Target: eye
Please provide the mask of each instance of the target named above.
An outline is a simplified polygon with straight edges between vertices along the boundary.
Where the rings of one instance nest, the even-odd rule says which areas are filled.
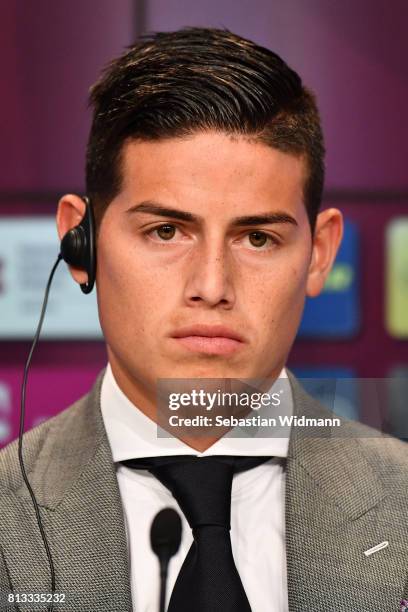
[[[167,241],[171,240],[174,236],[177,228],[173,225],[171,224],[164,224],[152,229],[148,232],[148,235],[154,234],[156,232],[158,237],[163,241]]]
[[[272,244],[278,244],[278,240],[262,231],[255,231],[248,234],[249,241],[252,246],[256,247],[256,250],[265,250]],[[265,247],[267,248],[262,248]]]

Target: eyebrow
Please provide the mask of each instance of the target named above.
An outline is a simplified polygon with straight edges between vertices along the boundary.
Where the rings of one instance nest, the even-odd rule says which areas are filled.
[[[180,210],[165,206],[153,201],[146,201],[133,206],[126,211],[128,213],[147,213],[159,216],[172,218],[183,221],[198,223],[202,222],[203,218],[190,212]],[[267,214],[240,216],[233,218],[230,224],[235,227],[250,226],[256,226],[262,224],[268,224],[287,223],[297,226],[298,224],[295,218],[288,214],[282,211],[275,211]]]

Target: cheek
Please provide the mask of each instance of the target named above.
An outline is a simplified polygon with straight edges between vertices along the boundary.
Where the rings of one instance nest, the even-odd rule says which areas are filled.
[[[300,257],[289,262],[287,258],[276,264],[274,269],[257,276],[256,280],[252,279],[249,304],[249,311],[255,319],[262,322],[268,333],[279,334],[285,334],[299,323],[302,313],[305,299],[308,267],[305,259]]]
[[[131,250],[116,249],[112,244],[110,249],[100,249],[98,253],[97,280],[98,307],[102,329],[106,335],[120,329],[123,337],[136,332],[148,334],[171,296],[173,283],[171,275],[167,272],[165,267],[150,267],[145,261],[141,261]]]

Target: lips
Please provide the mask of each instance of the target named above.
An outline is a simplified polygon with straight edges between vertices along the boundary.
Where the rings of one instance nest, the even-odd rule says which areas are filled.
[[[215,325],[197,324],[195,325],[181,328],[172,334],[172,337],[176,338],[180,338],[194,336],[198,336],[212,338],[218,337],[223,338],[228,338],[240,342],[244,342],[244,338],[239,334],[230,328],[220,325]]]
[[[231,329],[221,325],[210,325],[198,324],[196,325],[182,328],[173,333],[172,336],[181,347],[190,351],[209,354],[228,355],[240,349],[245,344],[245,339],[239,334]]]

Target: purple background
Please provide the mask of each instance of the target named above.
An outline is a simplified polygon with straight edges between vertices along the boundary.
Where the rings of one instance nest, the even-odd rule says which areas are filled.
[[[406,1],[367,0],[335,2],[324,0],[240,0],[239,5],[231,0],[210,0],[200,3],[189,0],[136,2],[129,0],[100,0],[96,2],[73,0],[26,2],[11,0],[0,5],[2,97],[0,119],[0,214],[54,214],[58,197],[66,191],[82,191],[84,183],[84,153],[90,118],[86,103],[88,89],[105,63],[120,52],[142,31],[175,29],[187,25],[226,27],[273,49],[300,73],[303,79],[317,94],[325,131],[327,148],[327,175],[325,204],[339,206],[348,217],[359,222],[362,242],[362,330],[353,341],[303,341],[296,344],[291,356],[290,365],[339,365],[355,367],[359,376],[385,377],[393,365],[408,364],[408,343],[391,339],[384,329],[384,225],[392,217],[408,213],[408,123],[406,119],[408,92],[408,39],[406,35],[408,5]],[[27,427],[39,416],[54,414],[84,392],[107,359],[102,342],[42,342],[35,354],[29,385]],[[19,378],[29,347],[27,342],[2,342],[0,346],[0,379],[10,381],[14,395],[18,398]],[[18,402],[15,398],[13,411],[18,409]]]

